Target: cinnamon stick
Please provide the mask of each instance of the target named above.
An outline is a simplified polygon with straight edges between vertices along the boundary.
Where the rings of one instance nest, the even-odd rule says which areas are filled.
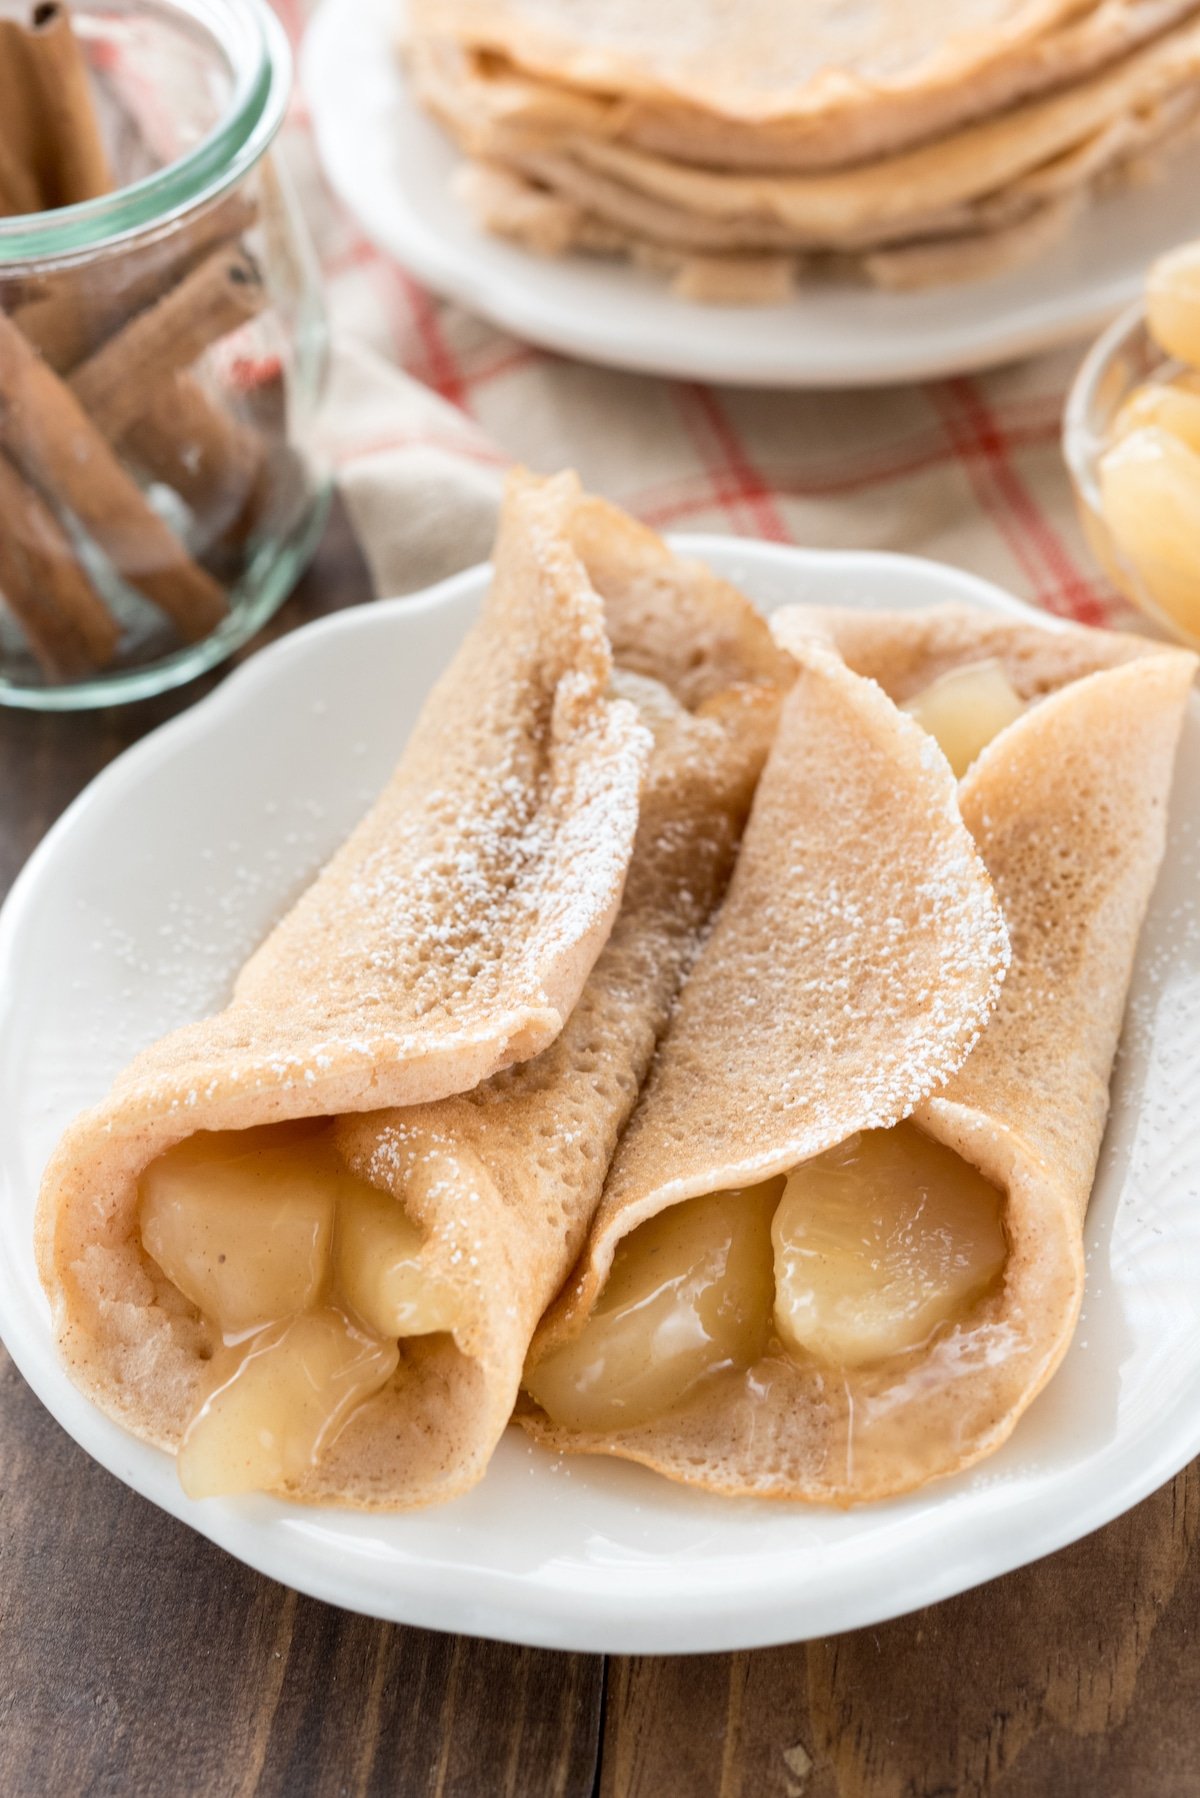
[[[69,389],[32,348],[11,320],[0,314],[0,443],[43,497],[72,513],[127,581],[174,621],[184,638],[196,641],[209,633],[227,613],[227,598],[220,586],[191,559],[181,542],[148,504],[136,484],[116,460],[107,442]]]
[[[113,177],[93,104],[86,62],[66,9],[52,0],[36,7],[29,25],[11,18],[0,20],[0,122],[5,144],[3,194],[12,197],[12,210],[23,213],[55,208],[97,197],[112,190]]]
[[[37,661],[52,680],[69,680],[83,677],[110,663],[117,646],[120,629],[80,565],[74,547],[42,498],[4,455],[0,455],[0,591]]]
[[[125,434],[122,448],[150,478],[163,482],[179,494],[193,514],[198,534],[207,546],[227,537],[234,543],[249,532],[261,511],[263,475],[268,461],[263,437],[234,417],[229,410],[214,400],[194,376],[182,372],[157,394]]]
[[[41,202],[40,189],[35,172],[11,134],[3,111],[4,101],[3,95],[4,83],[0,76],[0,120],[5,121],[0,127],[0,212],[7,216],[24,214],[38,210]]]
[[[257,208],[250,197],[238,189],[162,240],[92,267],[83,284],[73,270],[52,277],[46,290],[15,308],[13,318],[57,372],[74,371],[119,331],[129,317],[162,300],[207,258],[256,222]],[[142,378],[130,382],[126,398],[141,414],[124,430],[123,447],[148,477],[174,488],[189,506],[206,541],[214,541],[244,518],[247,531],[253,522],[254,506],[247,501],[257,489],[266,451],[259,434],[238,420],[191,376],[180,374],[158,389]]]
[[[262,280],[252,259],[240,246],[215,251],[160,300],[134,317],[70,375],[70,387],[109,441],[126,449],[149,477],[173,487],[190,507],[205,541],[213,542],[235,524],[256,487],[265,456],[264,440],[212,400],[198,379],[181,373],[213,342],[249,321],[263,306]]]
[[[55,0],[45,0],[36,6],[25,39],[26,62],[40,138],[41,179],[44,206],[64,207],[91,199],[112,191],[113,175],[94,108],[86,63],[67,10]]]
[[[106,438],[117,445],[147,408],[147,397],[160,391],[164,380],[193,363],[215,341],[246,324],[261,310],[264,298],[260,273],[249,255],[239,246],[212,253],[161,299],[135,315],[69,376],[70,388]]]
[[[27,63],[25,26],[14,18],[0,18],[0,118],[6,153],[7,184],[13,183],[14,210],[21,213],[42,210],[42,140]]]
[[[12,318],[50,366],[61,373],[75,368],[130,317],[161,298],[213,250],[231,241],[255,223],[258,209],[248,195],[240,189],[206,208],[182,226],[129,252],[117,252],[80,270],[66,269],[48,277],[45,292],[13,309]]]

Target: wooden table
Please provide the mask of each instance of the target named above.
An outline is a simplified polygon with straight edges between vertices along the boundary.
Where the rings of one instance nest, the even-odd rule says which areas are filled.
[[[438,1798],[718,1798],[967,1798],[984,1792],[1010,1798],[1195,1798],[1200,1789],[1200,1482],[1195,1465],[1129,1515],[1069,1550],[960,1598],[885,1626],[795,1647],[697,1658],[611,1659],[528,1650],[376,1623],[298,1596],[251,1572],[120,1485],[85,1456],[50,1419],[0,1350],[0,1798],[72,1795],[396,1794]],[[199,696],[197,688],[104,715],[45,717],[0,711],[0,890],[73,795],[122,748]],[[313,570],[274,625],[275,633],[368,595],[365,573],[344,518],[336,514]]]

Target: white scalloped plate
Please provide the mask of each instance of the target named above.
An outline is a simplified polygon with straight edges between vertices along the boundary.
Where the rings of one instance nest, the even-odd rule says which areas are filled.
[[[421,596],[342,612],[263,651],[207,699],[124,754],[69,808],[28,863],[0,916],[0,1318],[7,1347],[36,1392],[75,1440],[118,1477],[255,1568],[317,1597],[387,1619],[563,1648],[628,1652],[723,1651],[861,1627],[963,1590],[1077,1539],[1136,1503],[1200,1450],[1200,1134],[1194,1097],[1200,1049],[1200,943],[1195,910],[1200,848],[1200,714],[1194,706],[1182,750],[1168,858],[1147,923],[1101,1167],[1087,1226],[1089,1286],[1083,1323],[1062,1369],[1003,1450],[977,1469],[899,1501],[851,1512],[723,1500],[675,1487],[640,1468],[597,1460],[557,1461],[510,1430],[480,1488],[444,1508],[394,1518],[303,1508],[265,1498],[188,1502],[169,1458],[126,1435],[77,1394],[57,1362],[30,1248],[31,1218],[40,1171],[59,1132],[76,1109],[98,1098],[129,1055],[169,1027],[218,1007],[240,962],[360,814],[391,769],[419,703],[473,615],[487,575],[479,568]],[[952,598],[1019,613],[1017,602],[959,572],[904,558],[805,552],[716,538],[679,539],[769,607],[787,600],[914,607]]]
[[[323,165],[335,190],[370,238],[435,290],[535,345],[592,361],[654,374],[749,385],[840,388],[919,379],[989,367],[1094,334],[1141,291],[1145,268],[1158,253],[1196,235],[1193,177],[1200,165],[1200,149],[1184,149],[1159,182],[1104,198],[1061,240],[1028,265],[990,279],[912,293],[887,293],[845,283],[803,287],[787,304],[758,308],[701,306],[676,299],[654,273],[588,257],[543,259],[481,231],[450,187],[461,155],[412,98],[395,54],[404,0],[325,0],[308,29],[299,64]]]

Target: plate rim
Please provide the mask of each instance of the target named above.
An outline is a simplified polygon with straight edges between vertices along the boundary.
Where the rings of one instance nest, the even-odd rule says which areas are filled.
[[[1037,318],[1029,318],[1030,301],[1017,306],[1001,327],[980,317],[968,340],[953,351],[878,353],[870,336],[862,339],[855,362],[818,357],[798,367],[756,352],[753,332],[744,332],[745,350],[686,353],[668,331],[651,329],[642,335],[593,336],[574,310],[544,297],[536,281],[537,256],[526,252],[518,273],[481,258],[477,263],[428,226],[400,188],[393,230],[383,228],[360,191],[355,169],[342,153],[328,83],[332,73],[363,53],[357,33],[373,29],[372,43],[392,57],[404,0],[390,0],[387,16],[393,29],[384,31],[380,0],[322,0],[307,25],[297,62],[321,166],[335,193],[375,246],[401,263],[427,285],[510,334],[552,352],[607,367],[673,379],[698,379],[747,388],[769,385],[811,390],[845,390],[975,373],[1093,337],[1141,291],[1141,271],[1096,282],[1092,299],[1073,307],[1061,298]],[[726,308],[725,315],[744,322],[746,308]]]
[[[959,1521],[949,1514],[938,1532],[942,1565],[933,1569],[933,1536],[908,1547],[899,1568],[889,1565],[887,1593],[872,1584],[849,1600],[839,1587],[814,1599],[794,1587],[733,1590],[673,1594],[668,1615],[630,1617],[627,1596],[548,1586],[496,1568],[454,1568],[461,1590],[449,1594],[444,1570],[426,1554],[389,1567],[389,1582],[372,1585],[360,1566],[351,1582],[335,1560],[326,1565],[318,1545],[322,1512],[265,1498],[191,1505],[170,1475],[170,1457],[139,1442],[97,1410],[71,1383],[49,1340],[45,1295],[21,1293],[17,1265],[0,1254],[0,1334],[21,1374],[56,1420],[86,1452],[126,1485],[255,1570],[320,1600],[391,1621],[576,1652],[657,1653],[732,1651],[808,1639],[876,1624],[958,1594],[1065,1547],[1130,1509],[1187,1463],[1200,1447],[1200,1415],[1182,1397],[1153,1423],[1159,1441],[1169,1424],[1172,1446],[1145,1453],[1142,1429],[1108,1451],[1124,1474],[1064,1503],[1057,1483],[1016,1500],[1015,1514],[1028,1513],[1019,1541],[1010,1529],[1005,1548],[989,1538],[988,1506]],[[153,764],[165,739],[177,747],[220,730],[223,712],[253,703],[257,686],[286,674],[288,662],[309,658],[333,634],[372,631],[397,616],[413,619],[481,595],[489,566],[481,563],[417,594],[345,609],[298,628],[231,672],[219,687],[124,751],[89,783],[48,831],[20,871],[0,912],[0,990],[46,870],[85,809],[123,784],[135,791],[141,766]],[[678,551],[730,564],[739,559],[783,571],[786,577],[818,576],[832,565],[880,582],[879,604],[887,604],[888,574],[919,575],[930,587],[930,602],[954,598],[1060,629],[1065,625],[968,572],[917,557],[866,551],[811,550],[718,534],[679,533],[670,539]],[[41,1341],[17,1329],[21,1303],[40,1319]],[[266,1521],[293,1525],[277,1530],[259,1527],[265,1509]],[[0,1033],[12,1026],[0,1013]]]

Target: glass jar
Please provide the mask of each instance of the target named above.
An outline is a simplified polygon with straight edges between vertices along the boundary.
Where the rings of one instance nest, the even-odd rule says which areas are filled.
[[[281,27],[262,0],[110,0],[75,8],[67,62],[48,66],[57,100],[37,110],[25,141],[13,106],[4,107],[5,55],[38,59],[40,32],[71,30],[54,5],[39,7],[32,26],[0,22],[0,153],[23,155],[41,195],[91,193],[70,203],[0,219],[0,703],[47,709],[79,708],[138,698],[184,682],[233,652],[277,609],[313,550],[323,523],[329,485],[312,440],[327,358],[327,336],[314,257],[284,173],[271,149],[290,93],[290,55]],[[26,73],[12,92],[34,92]]]

